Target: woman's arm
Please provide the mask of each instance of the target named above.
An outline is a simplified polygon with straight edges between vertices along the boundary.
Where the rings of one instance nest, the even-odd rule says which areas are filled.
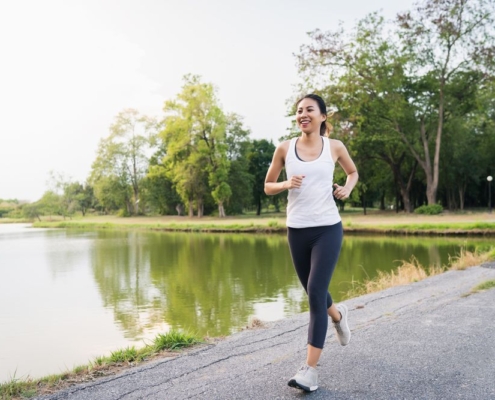
[[[265,180],[264,190],[267,195],[275,195],[287,189],[298,188],[301,186],[304,176],[300,175],[291,177],[287,180],[282,182],[277,182],[280,174],[285,164],[285,158],[288,148],[289,142],[284,142],[276,148],[273,157],[272,162],[267,172]]]
[[[337,161],[340,164],[347,176],[346,183],[343,187],[337,184],[334,184],[335,189],[334,192],[334,196],[338,199],[342,200],[346,199],[350,196],[351,192],[357,183],[359,178],[358,174],[357,169],[347,150],[345,146],[341,141],[335,140],[333,145],[336,147]]]

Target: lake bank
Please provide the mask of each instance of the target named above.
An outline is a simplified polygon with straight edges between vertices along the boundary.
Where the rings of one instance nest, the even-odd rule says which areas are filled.
[[[171,216],[151,217],[131,217],[125,218],[113,216],[93,216],[68,220],[59,220],[35,222],[32,226],[43,228],[94,229],[132,229],[158,231],[208,232],[213,233],[227,232],[236,233],[286,233],[285,215],[281,213],[270,216],[252,217],[246,216],[221,219],[212,217],[195,218]],[[486,213],[450,214],[442,214],[437,216],[411,215],[390,213],[363,215],[343,213],[342,219],[345,232],[360,234],[447,236],[495,236],[495,215]]]

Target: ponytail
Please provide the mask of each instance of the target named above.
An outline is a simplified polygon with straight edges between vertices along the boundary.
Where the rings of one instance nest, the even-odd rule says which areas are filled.
[[[333,130],[333,126],[328,122],[326,120],[322,122],[320,128],[320,136],[322,136],[329,137],[332,130]]]

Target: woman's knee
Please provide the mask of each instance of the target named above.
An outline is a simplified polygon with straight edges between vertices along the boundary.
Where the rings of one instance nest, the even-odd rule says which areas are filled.
[[[327,295],[328,291],[320,288],[316,288],[311,285],[308,285],[307,294],[308,292],[308,298],[311,310],[316,310],[320,308],[326,312],[327,308]]]

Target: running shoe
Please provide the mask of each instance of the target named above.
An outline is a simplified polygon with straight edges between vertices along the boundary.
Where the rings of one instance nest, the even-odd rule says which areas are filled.
[[[292,387],[302,389],[308,392],[314,391],[319,387],[317,382],[318,378],[318,374],[315,368],[311,367],[307,365],[302,365],[296,374],[296,375],[289,380],[288,385]]]
[[[334,327],[336,332],[337,339],[342,346],[346,346],[349,342],[351,337],[351,332],[349,328],[347,320],[348,314],[348,310],[346,304],[340,304],[336,306],[339,311],[341,315],[341,320],[338,322],[333,322]]]

